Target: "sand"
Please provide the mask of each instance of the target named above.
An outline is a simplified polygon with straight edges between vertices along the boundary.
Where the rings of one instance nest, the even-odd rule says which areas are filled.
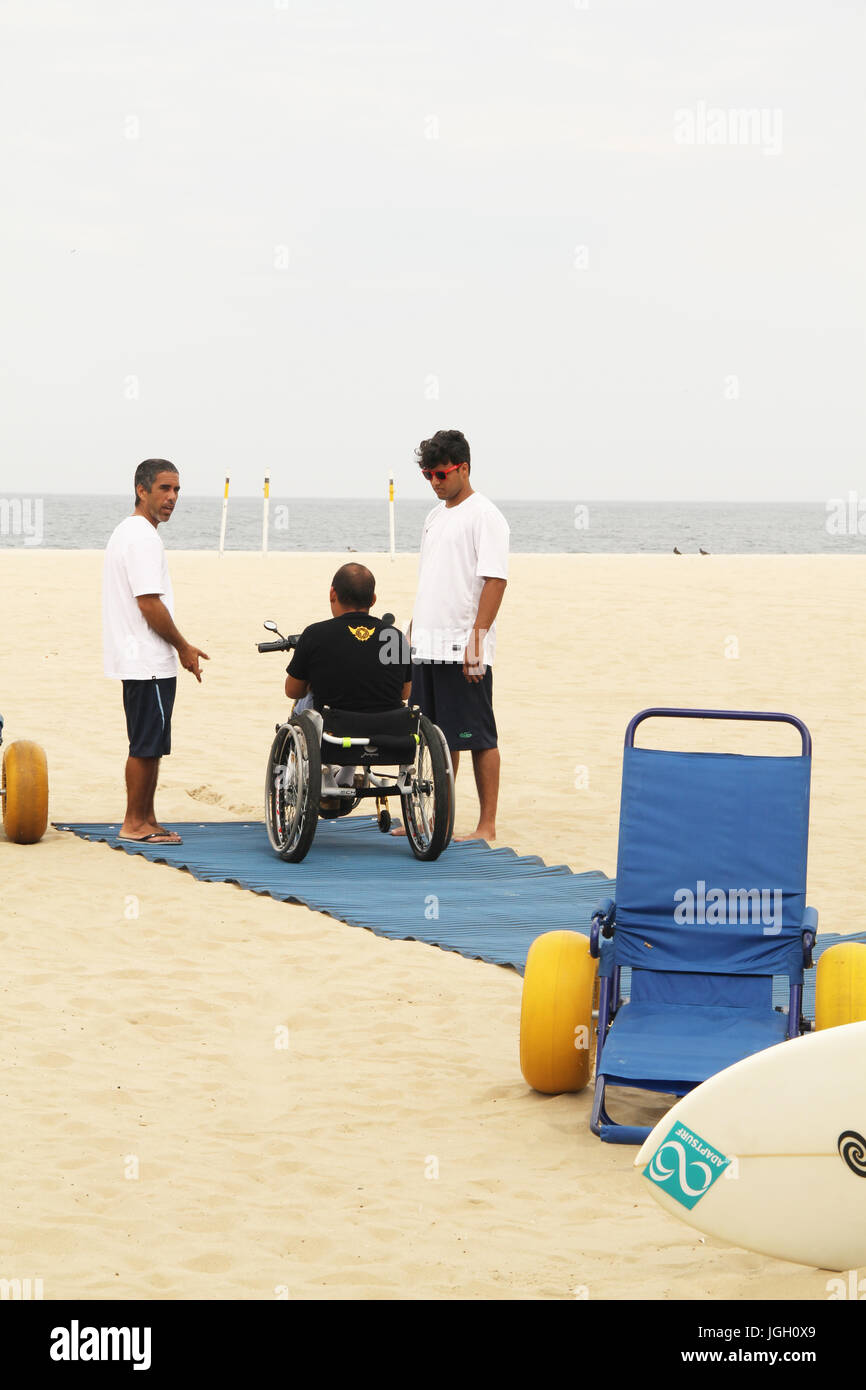
[[[15,846],[0,837],[4,1151],[0,1278],[42,1279],[45,1298],[479,1298],[602,1299],[826,1298],[829,1274],[732,1248],[663,1214],[632,1167],[633,1149],[603,1145],[588,1132],[591,1093],[548,1099],[527,1090],[517,1057],[521,980],[516,973],[411,942],[394,943],[312,912],[192,877],[50,829],[38,846]],[[804,718],[815,741],[809,893],[826,931],[862,930],[858,884],[863,857],[864,559],[856,557],[516,556],[501,616],[494,691],[504,765],[497,843],[581,870],[615,871],[621,741],[629,716],[652,703],[783,710]],[[287,632],[326,615],[327,582],[346,556],[173,553],[170,557],[179,627],[211,656],[202,685],[180,673],[173,755],[164,762],[156,810],[165,821],[260,817],[264,761],[275,721],[284,713],[283,658],[256,654],[266,616]],[[124,726],[118,686],[101,675],[100,553],[31,551],[0,554],[4,606],[0,703],[8,739],[35,738],[48,752],[53,820],[117,820],[123,811]],[[410,615],[415,557],[358,556],[378,575],[379,608]],[[457,832],[473,827],[474,795],[468,765],[458,778]],[[766,751],[797,751],[793,731],[759,730]],[[702,728],[703,746],[719,747],[717,730]],[[757,746],[738,728],[735,748]]]

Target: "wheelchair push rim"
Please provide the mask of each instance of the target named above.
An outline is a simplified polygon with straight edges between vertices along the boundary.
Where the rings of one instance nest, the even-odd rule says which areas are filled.
[[[410,777],[410,790],[401,796],[401,812],[410,847],[417,858],[428,861],[438,858],[450,841],[453,822],[453,775],[440,732],[426,716],[422,716],[419,725],[419,741],[416,761]]]
[[[266,772],[265,803],[267,833],[272,847],[281,857],[291,862],[298,862],[306,856],[314,836],[318,818],[321,780],[321,760],[314,724],[303,714],[278,727],[271,749]]]

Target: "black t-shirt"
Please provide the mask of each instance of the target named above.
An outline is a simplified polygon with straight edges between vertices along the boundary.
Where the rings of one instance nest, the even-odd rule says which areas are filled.
[[[363,713],[397,708],[402,704],[402,686],[412,675],[409,646],[403,634],[395,627],[383,628],[381,620],[363,612],[345,614],[308,626],[301,635],[286,672],[295,679],[308,682],[313,695],[315,709],[321,712],[324,705]]]

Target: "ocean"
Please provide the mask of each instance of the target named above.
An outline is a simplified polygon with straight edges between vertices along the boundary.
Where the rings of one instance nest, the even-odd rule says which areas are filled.
[[[675,547],[684,553],[792,554],[845,554],[866,552],[866,503],[850,493],[846,498],[810,503],[755,503],[512,501],[495,499],[510,523],[512,552],[555,553],[671,553]],[[120,496],[8,494],[0,498],[0,548],[102,549],[115,525],[131,511],[130,498]],[[388,510],[385,501],[366,499],[298,499],[271,497],[268,546],[271,551],[387,552],[389,548]],[[223,498],[183,496],[171,521],[159,529],[167,549],[217,550]],[[259,551],[262,543],[262,498],[230,497],[225,544],[226,550]],[[423,521],[431,504],[426,500],[405,500],[395,504],[396,551],[417,551]]]

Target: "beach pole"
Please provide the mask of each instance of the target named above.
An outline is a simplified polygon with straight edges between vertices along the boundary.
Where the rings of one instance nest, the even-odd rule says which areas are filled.
[[[269,510],[269,472],[266,472],[264,480],[263,518],[262,527],[262,553],[266,554],[268,550],[268,532]]]
[[[393,473],[389,473],[389,517],[390,539],[390,558],[393,562],[395,555],[395,522],[394,499],[394,484]]]
[[[219,556],[223,556],[226,526],[230,475],[227,473],[225,477],[224,493],[221,522],[219,546]]]

